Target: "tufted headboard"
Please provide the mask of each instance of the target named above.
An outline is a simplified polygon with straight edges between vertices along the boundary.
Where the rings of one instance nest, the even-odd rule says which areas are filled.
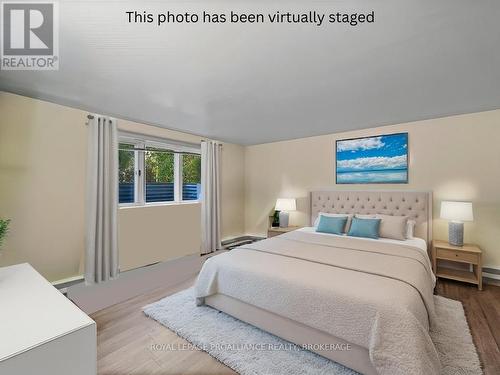
[[[432,240],[432,192],[416,191],[366,191],[368,190],[352,191],[324,190],[326,191],[315,191],[311,192],[311,226],[320,212],[333,213],[358,214],[380,214],[406,216],[416,221],[415,236],[426,240],[429,247]]]

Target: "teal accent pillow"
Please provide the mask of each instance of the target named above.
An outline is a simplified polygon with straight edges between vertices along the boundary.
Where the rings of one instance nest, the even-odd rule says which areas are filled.
[[[379,239],[379,234],[381,219],[362,219],[354,217],[351,223],[351,227],[348,233],[349,236],[357,237],[361,237],[375,239]]]
[[[335,217],[325,216],[321,215],[316,231],[324,233],[336,234],[340,235],[344,233],[344,231],[348,218],[347,216],[343,217]]]

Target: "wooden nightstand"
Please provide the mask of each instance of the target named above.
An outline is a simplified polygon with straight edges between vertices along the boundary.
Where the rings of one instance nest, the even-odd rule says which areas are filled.
[[[469,244],[459,247],[450,245],[447,241],[433,241],[432,255],[433,265],[433,269],[437,277],[438,277],[476,284],[479,290],[482,290],[482,251],[478,246]],[[437,260],[443,260],[468,264],[472,266],[473,271],[458,270],[441,267],[437,264]]]
[[[269,227],[268,229],[267,238],[269,238],[280,235],[284,233],[290,232],[297,229],[302,228],[298,226],[290,226],[288,227],[283,228],[277,227]]]

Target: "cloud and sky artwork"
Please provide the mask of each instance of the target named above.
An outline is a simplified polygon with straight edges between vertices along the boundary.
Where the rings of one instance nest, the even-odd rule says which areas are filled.
[[[337,141],[336,154],[336,179],[338,184],[397,183],[407,183],[408,179],[408,134],[406,133],[388,135]]]

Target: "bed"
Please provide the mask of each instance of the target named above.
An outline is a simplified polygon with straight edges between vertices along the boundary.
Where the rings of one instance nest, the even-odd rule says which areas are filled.
[[[315,191],[310,194],[311,226],[279,236],[237,248],[209,259],[204,265],[195,286],[197,303],[207,305],[308,349],[366,375],[379,374],[437,374],[441,371],[438,355],[428,333],[435,319],[433,297],[434,279],[427,250],[432,239],[432,194],[427,192],[363,191]],[[354,214],[378,214],[407,216],[415,221],[415,238],[403,241],[384,239],[374,240],[317,233],[312,226],[320,212]]]

